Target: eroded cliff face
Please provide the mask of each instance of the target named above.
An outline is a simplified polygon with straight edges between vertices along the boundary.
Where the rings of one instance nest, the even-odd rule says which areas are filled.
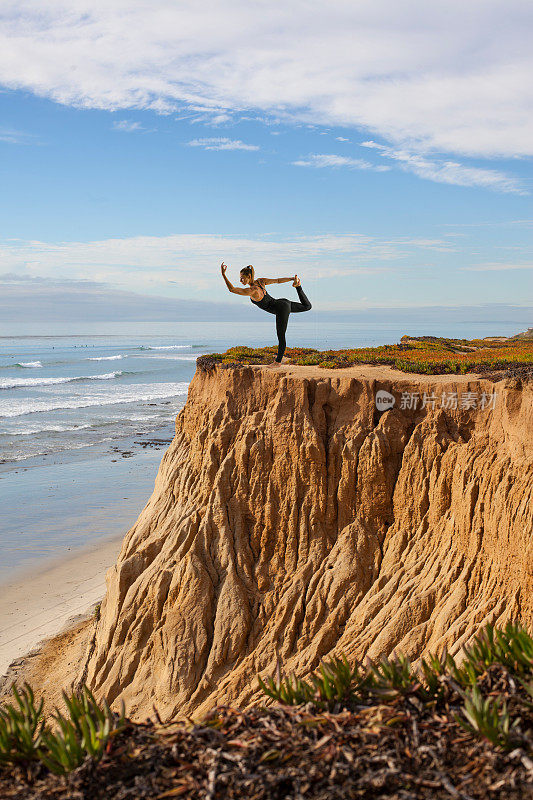
[[[533,385],[510,380],[495,383],[465,377],[405,375],[386,368],[361,367],[337,372],[296,366],[275,372],[261,367],[196,371],[186,405],[177,418],[175,438],[163,458],[152,497],[124,541],[116,566],[107,573],[107,592],[79,676],[110,701],[124,700],[131,717],[145,719],[155,704],[164,719],[187,714],[200,715],[215,704],[247,705],[261,699],[255,676],[273,671],[278,653],[286,670],[304,675],[323,658],[343,652],[350,658],[389,654],[397,647],[415,658],[446,645],[454,653],[487,621],[530,620],[533,603]],[[471,391],[479,398],[497,392],[494,408],[445,410],[439,407],[442,393]],[[436,395],[435,408],[400,409],[401,392]],[[381,414],[375,409],[376,390],[385,388],[396,396],[396,407]]]

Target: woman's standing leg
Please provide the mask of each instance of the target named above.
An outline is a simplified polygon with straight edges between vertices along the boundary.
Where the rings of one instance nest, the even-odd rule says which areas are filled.
[[[289,316],[291,312],[291,302],[285,299],[277,299],[276,320],[276,329],[278,340],[278,349],[276,358],[276,362],[280,363],[286,348],[286,341],[285,334],[287,327]]]

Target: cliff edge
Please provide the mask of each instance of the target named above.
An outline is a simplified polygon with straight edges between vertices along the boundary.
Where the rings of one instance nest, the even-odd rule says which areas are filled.
[[[140,720],[151,714],[154,703],[163,719],[205,712],[216,704],[245,706],[261,699],[255,675],[272,673],[278,652],[285,670],[304,675],[324,657],[345,652],[349,659],[386,655],[398,648],[415,658],[446,645],[453,654],[487,621],[530,620],[533,606],[533,383],[510,379],[494,383],[473,376],[427,376],[406,374],[384,367],[361,366],[342,370],[290,366],[275,370],[259,367],[196,369],[185,407],[177,417],[175,438],[163,457],[151,498],[125,538],[116,565],[107,572],[107,592],[97,621],[89,623],[78,677],[111,702],[124,699],[129,716]],[[386,399],[376,408],[377,391],[392,393],[394,406]]]

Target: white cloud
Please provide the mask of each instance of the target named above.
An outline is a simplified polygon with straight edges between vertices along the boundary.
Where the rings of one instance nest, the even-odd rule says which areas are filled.
[[[231,121],[232,117],[226,113],[219,113],[221,114],[216,114],[210,117],[208,121],[212,125],[216,126],[224,124]]]
[[[519,270],[533,270],[533,263],[519,264],[502,263],[495,262],[491,263],[486,263],[463,268],[464,271],[496,271]]]
[[[472,228],[485,227],[489,226],[492,227],[496,226],[500,227],[515,226],[528,228],[533,227],[533,219],[526,219],[522,220],[495,220],[464,223],[466,222],[442,223],[443,227],[453,227]]]
[[[13,129],[0,128],[0,142],[3,142],[13,144],[33,144],[37,143],[33,134]]]
[[[201,123],[216,127],[222,125],[233,122],[232,114],[226,108],[214,106],[197,105],[191,104],[187,108],[183,113],[179,114],[176,118],[178,121],[185,120],[192,124]]]
[[[222,115],[248,116],[254,114],[325,126],[359,127],[411,151],[511,157],[533,154],[533,127],[531,22],[533,6],[523,0],[442,0],[429,3],[425,0],[360,0],[350,3],[345,0],[251,3],[240,0],[179,0],[158,0],[157,4],[142,0],[3,0],[0,39],[0,84],[10,89],[24,89],[76,107],[107,109],[149,109],[166,114],[197,105],[220,123]]]
[[[413,173],[421,178],[441,183],[463,186],[476,186],[508,193],[515,193],[524,195],[528,193],[516,178],[495,170],[468,166],[454,161],[432,160],[425,156],[404,150],[400,150],[371,141],[361,142],[362,146],[378,150],[382,156],[398,162],[402,170]]]
[[[217,150],[215,151],[226,150],[256,151],[260,148],[255,145],[247,144],[239,140],[232,140],[228,138],[220,137],[210,137],[206,138],[198,138],[188,142],[188,146],[198,147],[202,147],[206,150]]]
[[[42,332],[41,322],[52,323],[54,330],[69,333],[81,323],[94,322],[114,325],[125,320],[141,324],[148,321],[238,321],[259,322],[251,305],[227,293],[219,278],[218,289],[195,299],[182,300],[157,294],[150,295],[114,289],[104,284],[86,280],[59,279],[35,280],[14,280],[12,276],[0,275],[0,319],[13,330]],[[345,295],[341,304],[337,298],[331,303],[325,297],[313,298],[315,320],[315,336],[318,332],[316,322],[329,320],[356,323],[365,322],[406,323],[407,325],[440,323],[448,326],[476,321],[495,322],[516,319],[516,332],[527,327],[533,308],[525,304],[484,303],[474,306],[465,304],[465,296],[455,305],[441,305],[385,298],[380,291],[376,299],[358,295]]]
[[[509,193],[528,194],[517,179],[495,170],[467,166],[456,162],[431,160],[426,157],[378,144],[372,141],[361,142],[362,146],[378,150],[380,155],[399,163],[400,168],[404,171],[413,173],[419,177],[441,183],[465,186],[477,186]],[[294,166],[321,168],[342,167],[353,169],[371,170],[379,172],[389,171],[392,167],[385,165],[377,165],[363,159],[333,154],[312,154],[307,157],[292,162]]]
[[[401,269],[411,265],[414,254],[454,250],[446,240],[402,238],[392,239],[371,237],[360,234],[332,234],[286,237],[270,235],[254,238],[239,236],[177,234],[163,237],[147,236],[84,242],[48,242],[15,240],[0,242],[0,271],[10,273],[11,279],[28,280],[87,280],[100,282],[114,288],[152,293],[164,291],[173,296],[183,296],[185,292],[194,294],[218,284],[220,263],[225,259],[233,275],[243,265],[252,263],[265,275],[301,272],[316,279],[360,273],[372,273]]]
[[[334,138],[336,138],[336,141],[343,142],[350,142],[350,140],[348,138],[340,136]]]
[[[352,169],[371,170],[382,172],[390,170],[390,167],[383,165],[376,165],[365,160],[331,154],[312,154],[306,158],[291,162],[296,166],[320,168],[333,167],[347,167]]]
[[[135,132],[144,130],[144,129],[140,122],[128,120],[122,120],[118,121],[113,121],[113,129],[126,132]]]

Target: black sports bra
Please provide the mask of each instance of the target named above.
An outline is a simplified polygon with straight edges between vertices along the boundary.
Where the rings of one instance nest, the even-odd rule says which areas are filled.
[[[262,298],[258,301],[255,301],[251,298],[250,298],[252,302],[257,303],[255,304],[262,302],[265,298],[268,293],[264,285],[263,285],[258,279],[253,282],[257,285],[262,289],[264,293]]]
[[[250,297],[252,303],[253,303],[262,309],[270,312],[275,313],[276,309],[276,300],[271,296],[269,294],[264,286],[258,281],[253,282],[257,284],[264,290],[264,294],[260,301],[255,301]]]

